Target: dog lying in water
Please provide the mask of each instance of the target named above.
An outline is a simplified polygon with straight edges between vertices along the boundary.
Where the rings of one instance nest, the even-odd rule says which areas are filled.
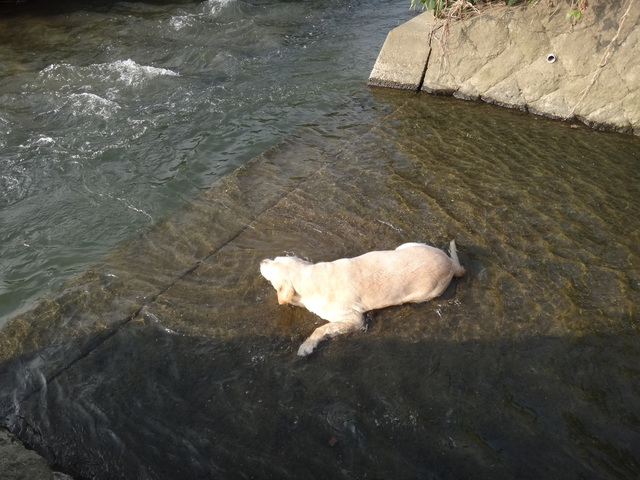
[[[322,340],[365,327],[364,312],[400,304],[426,302],[442,294],[454,277],[462,277],[466,271],[457,258],[455,241],[450,241],[450,258],[443,250],[420,243],[406,243],[393,250],[372,252],[356,257],[314,264],[296,257],[277,257],[273,260],[267,259],[261,261],[260,272],[276,289],[279,305],[290,304],[303,307],[331,323],[320,326],[306,339],[297,352],[299,356],[308,356]]]

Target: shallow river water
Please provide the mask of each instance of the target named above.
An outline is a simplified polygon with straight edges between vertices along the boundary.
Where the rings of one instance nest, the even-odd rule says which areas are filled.
[[[372,37],[336,34],[336,43],[316,49],[318,68],[330,73],[316,87],[322,100],[248,101],[258,109],[219,124],[236,124],[232,148],[208,133],[200,106],[181,113],[178,82],[203,81],[197,71],[188,76],[171,62],[98,61],[80,73],[76,62],[60,61],[37,71],[83,84],[106,74],[117,82],[136,71],[151,92],[160,91],[175,107],[148,106],[167,117],[135,138],[134,113],[114,110],[129,146],[105,146],[92,168],[110,165],[120,173],[140,167],[117,160],[126,153],[143,160],[150,154],[149,167],[174,172],[160,185],[136,184],[137,175],[125,176],[121,197],[104,178],[105,202],[123,208],[105,217],[87,216],[102,233],[112,220],[122,231],[103,244],[96,240],[71,270],[72,277],[29,310],[6,322],[0,333],[0,421],[55,466],[80,478],[387,478],[444,479],[637,478],[640,474],[640,189],[640,140],[476,103],[412,93],[368,89],[363,86],[378,47],[365,46]],[[369,315],[367,330],[326,341],[307,359],[296,358],[297,347],[322,321],[300,308],[277,305],[275,291],[258,273],[260,259],[288,253],[319,262],[418,240],[443,248],[454,238],[467,273],[434,302],[388,308]],[[283,49],[305,50],[312,25],[350,25],[352,29],[383,28],[373,14],[349,18],[341,3],[259,3],[265,16],[253,22],[283,28],[272,40]],[[119,4],[131,21],[187,25],[211,20],[213,3],[165,7]],[[170,165],[191,129],[201,134],[175,172]],[[269,16],[267,5],[289,15],[292,9],[313,8],[306,21]],[[351,65],[354,44],[368,50],[369,68]],[[259,5],[229,3],[236,23]],[[295,57],[291,69],[312,68],[310,56]],[[245,91],[276,91],[281,86],[259,82]],[[267,61],[247,64],[257,75],[273,66]],[[377,12],[398,12],[393,5],[380,1]],[[95,127],[95,143],[108,123]],[[366,12],[371,3],[348,12]],[[146,12],[142,21],[131,10]]]
[[[388,30],[411,16],[406,5],[392,0],[368,2],[311,1],[297,2],[212,0],[203,2],[65,2],[65,13],[38,2],[33,13],[0,16],[0,285],[0,325],[16,311],[140,229],[152,224],[196,192],[273,144],[297,126],[333,110],[348,97],[365,89],[366,79]]]

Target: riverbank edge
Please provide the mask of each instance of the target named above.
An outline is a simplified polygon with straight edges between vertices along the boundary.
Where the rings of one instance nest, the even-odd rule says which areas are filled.
[[[595,0],[576,22],[567,18],[565,5],[551,7],[545,2],[515,7],[493,6],[463,20],[437,19],[428,11],[391,30],[385,40],[368,80],[370,86],[406,89],[441,95],[451,95],[459,99],[481,101],[561,120],[578,121],[598,130],[640,135],[640,64],[634,60],[640,52],[640,8],[634,8],[635,0],[618,2],[614,5]]]
[[[34,451],[29,449],[14,435],[4,428],[0,426],[0,477],[5,480],[16,480],[20,479],[37,480],[72,480],[73,477],[60,472],[52,471],[49,466],[46,460]]]

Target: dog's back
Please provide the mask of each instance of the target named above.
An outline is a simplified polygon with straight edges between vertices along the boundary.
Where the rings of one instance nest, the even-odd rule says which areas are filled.
[[[424,302],[436,297],[444,291],[454,276],[464,275],[464,269],[459,263],[457,256],[451,258],[442,250],[422,244],[413,243],[402,245],[395,250],[370,252],[355,258],[339,260],[322,264],[316,264],[312,268],[318,271],[312,276],[327,280],[322,282],[324,293],[317,292],[322,295],[329,295],[343,305],[356,304],[362,312],[399,304]],[[456,252],[454,243],[452,252]]]
[[[455,242],[451,241],[451,258],[442,250],[424,244],[410,243],[402,245],[395,250],[369,252],[358,257],[314,264],[292,257],[278,257],[274,260],[262,260],[260,269],[263,275],[272,283],[278,294],[278,301],[304,307],[331,323],[317,328],[298,350],[298,355],[308,356],[322,339],[349,332],[364,325],[364,312],[399,304],[425,302],[442,294],[454,276],[460,277],[466,272],[458,260]]]

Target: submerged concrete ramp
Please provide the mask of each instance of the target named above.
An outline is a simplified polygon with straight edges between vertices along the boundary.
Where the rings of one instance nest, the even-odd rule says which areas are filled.
[[[640,460],[628,446],[640,442],[639,433],[625,422],[629,415],[640,415],[640,399],[628,377],[637,374],[639,256],[637,250],[637,138],[607,135],[483,105],[387,90],[308,126],[206,190],[165,220],[123,246],[0,330],[0,421],[52,464],[82,478],[329,478],[520,477],[607,476],[611,470],[630,477]],[[369,331],[327,341],[309,359],[297,359],[294,352],[321,320],[301,308],[278,306],[273,288],[259,274],[260,259],[290,253],[315,261],[330,260],[418,240],[444,248],[454,238],[467,274],[431,303],[386,308],[369,317]],[[532,466],[530,458],[546,458]]]
[[[437,20],[429,13],[424,13],[390,32],[368,80],[371,85],[405,88],[455,96],[463,99],[478,100],[561,119],[577,119],[593,127],[640,135],[640,46],[640,4],[635,0],[616,1],[590,0],[587,10],[575,14],[580,19],[567,19],[568,2],[556,2],[551,7],[546,1],[518,7],[489,7],[462,20]]]

